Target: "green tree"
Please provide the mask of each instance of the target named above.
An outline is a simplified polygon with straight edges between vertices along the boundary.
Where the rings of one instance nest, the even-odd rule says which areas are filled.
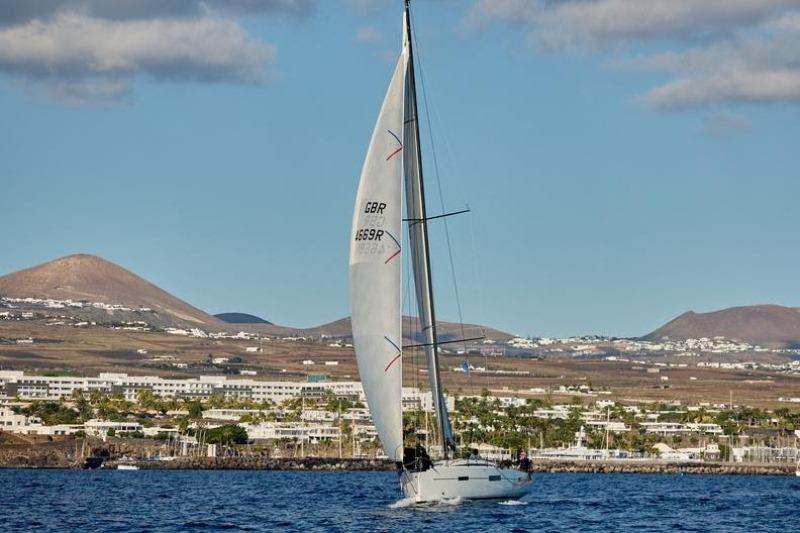
[[[248,436],[246,430],[242,427],[234,424],[230,424],[207,430],[206,429],[204,441],[210,444],[246,444],[248,441]]]
[[[72,399],[78,412],[78,418],[82,421],[86,421],[94,417],[94,411],[89,400],[81,390],[75,390],[72,395]]]
[[[203,414],[203,405],[201,401],[197,400],[188,401],[186,406],[188,411],[189,418],[194,420],[201,419]]]

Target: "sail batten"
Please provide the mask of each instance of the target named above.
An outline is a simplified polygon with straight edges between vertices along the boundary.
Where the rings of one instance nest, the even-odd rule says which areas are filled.
[[[378,434],[386,454],[395,461],[402,461],[403,453],[402,422],[402,394],[401,256],[402,192],[403,111],[406,56],[404,52],[398,60],[374,129],[362,170],[354,211],[350,253],[350,275],[353,339],[361,381]]]

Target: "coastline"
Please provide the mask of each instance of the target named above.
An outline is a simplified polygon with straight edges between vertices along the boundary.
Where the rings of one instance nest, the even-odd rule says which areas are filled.
[[[177,458],[167,461],[139,460],[107,460],[102,469],[115,469],[118,464],[135,465],[141,470],[264,470],[287,471],[394,471],[396,467],[392,462],[378,459],[348,459],[313,457],[299,458],[272,458],[257,456],[242,456],[238,457],[209,457]],[[629,461],[548,461],[532,461],[531,472],[536,473],[647,474],[684,475],[758,475],[791,476],[795,475],[795,466],[791,464],[770,464],[707,462]],[[0,465],[0,469],[81,469],[80,465],[74,462],[47,460],[34,460],[30,457],[18,457],[19,461],[5,460]]]

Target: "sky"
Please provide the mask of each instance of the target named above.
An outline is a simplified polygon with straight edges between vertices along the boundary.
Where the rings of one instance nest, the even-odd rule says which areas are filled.
[[[644,335],[680,313],[760,303],[799,305],[800,213],[800,0],[415,0],[412,5],[430,126],[422,131],[430,213],[471,208],[471,212],[447,219],[463,319],[523,335]],[[400,46],[401,0],[46,0],[7,0],[0,4],[0,275],[74,253],[92,253],[113,261],[208,312],[250,312],[280,324],[306,328],[348,315],[348,252],[354,195],[366,147]],[[434,280],[439,319],[459,320],[442,221],[431,223]]]

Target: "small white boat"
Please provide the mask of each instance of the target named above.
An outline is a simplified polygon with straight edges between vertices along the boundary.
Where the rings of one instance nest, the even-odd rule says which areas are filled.
[[[460,460],[439,375],[439,343],[434,307],[427,221],[447,215],[427,216],[423,179],[409,3],[405,1],[402,49],[398,59],[374,129],[362,170],[354,210],[349,264],[350,274],[353,339],[360,377],[377,431],[386,455],[396,463],[400,472],[400,485],[406,498],[418,503],[455,499],[514,498],[521,496],[531,487],[532,479],[529,473],[478,459]],[[432,462],[422,445],[404,448],[402,406],[402,363],[403,354],[401,278],[402,272],[403,188],[405,192],[405,219],[422,342],[415,346],[424,351],[442,448],[442,461]]]
[[[127,464],[118,464],[116,468],[118,470],[139,470],[139,467],[135,465]]]

